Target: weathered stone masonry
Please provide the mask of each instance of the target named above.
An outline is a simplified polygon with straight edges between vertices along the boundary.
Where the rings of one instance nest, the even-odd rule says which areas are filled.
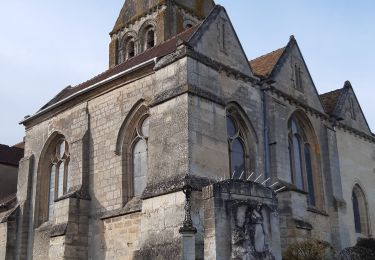
[[[33,116],[22,121],[26,129],[25,156],[20,165],[16,206],[0,225],[0,259],[281,259],[282,251],[294,242],[306,239],[316,239],[330,243],[337,250],[355,244],[357,237],[372,236],[375,214],[374,163],[375,139],[368,126],[349,82],[342,89],[319,96],[314,85],[296,40],[292,36],[286,47],[249,62],[224,8],[208,0],[174,1],[135,1],[127,0],[111,33],[110,56],[110,69],[85,83],[65,89]],[[66,141],[69,161],[69,168],[52,174],[51,157],[63,155],[55,146],[62,140]],[[189,209],[195,233],[186,241],[180,232]],[[191,207],[186,208],[186,197],[182,189],[187,187],[192,188]],[[352,202],[353,188],[361,193],[358,209]],[[68,190],[58,195],[60,184],[65,183]],[[9,236],[11,229],[16,229],[17,236]],[[361,218],[355,219],[357,209]],[[141,195],[134,195],[141,188]],[[273,189],[268,186],[277,182]],[[273,192],[282,187],[279,193]]]

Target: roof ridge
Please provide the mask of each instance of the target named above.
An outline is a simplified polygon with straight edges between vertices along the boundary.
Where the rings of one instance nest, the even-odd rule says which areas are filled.
[[[343,90],[343,88],[339,88],[334,90],[332,90],[318,95],[321,97],[325,95],[334,94],[332,93],[338,92]]]
[[[282,47],[267,53],[253,59],[248,62],[252,62],[257,60],[260,59],[261,59],[267,56],[282,50],[285,50],[286,48],[286,46]]]
[[[117,65],[102,72],[85,81],[74,86],[70,86],[69,89],[73,89],[81,86],[85,84],[90,81],[94,80],[97,78],[110,71],[112,71],[121,66],[127,62],[132,60],[140,55],[147,53],[162,45],[174,40],[183,34],[198,28],[201,23],[198,23],[198,24],[179,33],[168,39],[167,40],[156,45],[129,59],[122,63],[118,64]]]
[[[107,73],[110,71],[112,71],[121,66],[127,62],[132,60],[142,54],[147,53],[162,45],[174,40],[183,34],[186,33],[191,30],[199,28],[198,27],[198,25],[202,24],[200,23],[196,24],[196,25],[181,32],[168,39],[165,41],[158,44],[131,58],[122,63],[118,64],[117,65],[98,74],[89,79],[74,86],[69,86],[69,89],[79,88],[81,86],[93,80],[94,80]]]

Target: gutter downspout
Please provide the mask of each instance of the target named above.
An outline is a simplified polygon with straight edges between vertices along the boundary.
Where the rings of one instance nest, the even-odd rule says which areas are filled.
[[[263,137],[264,151],[264,179],[271,177],[270,174],[270,160],[269,141],[269,129],[267,112],[268,108],[267,103],[267,97],[266,92],[271,88],[267,86],[266,87],[262,87],[263,83],[261,86],[262,95],[262,99],[263,119],[263,127],[264,125],[263,133],[264,139]]]

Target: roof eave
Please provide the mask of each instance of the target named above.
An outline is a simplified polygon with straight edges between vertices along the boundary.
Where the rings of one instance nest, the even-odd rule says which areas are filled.
[[[125,75],[140,69],[151,64],[155,65],[157,61],[157,57],[155,57],[151,59],[139,64],[119,73],[114,75],[90,86],[67,97],[50,106],[47,107],[39,111],[33,115],[27,118],[20,122],[18,123],[24,125],[33,120],[44,114],[61,105],[83,94],[93,90],[103,85],[119,78]]]

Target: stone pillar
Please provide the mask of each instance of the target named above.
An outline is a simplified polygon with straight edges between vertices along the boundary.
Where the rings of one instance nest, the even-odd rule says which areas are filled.
[[[180,229],[180,233],[182,236],[182,259],[185,260],[195,260],[195,235],[197,232],[197,230],[195,228],[191,229],[186,229],[182,228]]]

